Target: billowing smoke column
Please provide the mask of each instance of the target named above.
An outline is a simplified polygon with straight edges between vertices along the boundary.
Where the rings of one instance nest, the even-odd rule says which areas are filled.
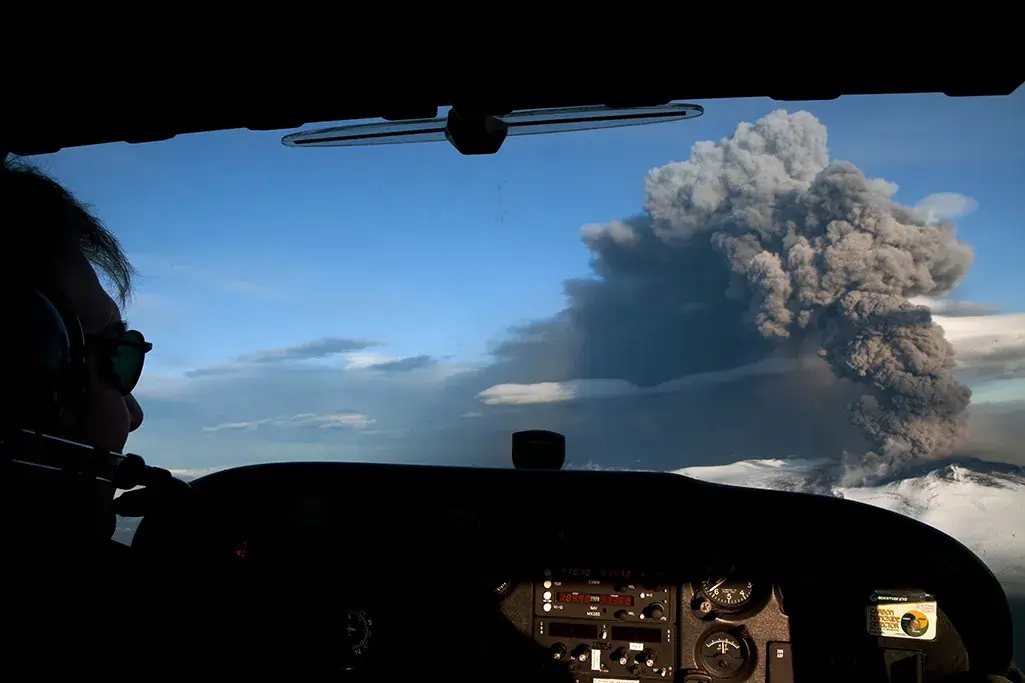
[[[590,275],[565,282],[566,309],[516,330],[494,350],[494,363],[453,380],[452,394],[484,402],[487,417],[469,444],[488,443],[487,425],[502,435],[495,448],[505,460],[507,433],[536,427],[565,433],[570,463],[666,470],[755,459],[794,458],[840,462],[817,477],[821,486],[855,485],[896,474],[912,461],[952,454],[971,393],[953,375],[953,351],[927,309],[911,304],[911,297],[939,297],[953,289],[970,268],[972,250],[955,239],[953,226],[895,202],[895,184],[869,178],[849,163],[829,161],[825,126],[809,113],[776,111],[753,124],[741,123],[729,139],[694,144],[689,159],[656,168],[645,178],[643,214],[583,228],[581,237],[592,255]]]
[[[654,233],[666,250],[693,249],[699,241],[711,246],[731,273],[725,297],[746,304],[747,319],[762,337],[776,344],[807,348],[810,342],[838,376],[863,385],[865,395],[850,406],[849,418],[869,436],[875,452],[868,455],[872,470],[886,472],[911,460],[947,454],[952,448],[971,392],[953,376],[953,350],[927,309],[910,304],[909,297],[942,295],[955,287],[971,266],[971,248],[955,239],[952,224],[929,224],[929,218],[891,200],[896,187],[884,181],[868,179],[850,163],[829,162],[825,127],[810,113],[777,111],[753,124],[741,124],[730,139],[696,144],[689,160],[657,168],[647,176],[645,207]],[[630,241],[632,226],[617,222],[599,229],[619,242]]]

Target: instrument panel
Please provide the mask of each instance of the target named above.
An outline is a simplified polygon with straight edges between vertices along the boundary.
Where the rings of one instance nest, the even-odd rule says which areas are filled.
[[[456,632],[465,652],[474,652],[501,638],[488,619],[497,614],[543,657],[551,680],[566,683],[620,683],[661,680],[689,683],[800,683],[801,662],[793,660],[791,620],[780,585],[742,570],[704,575],[685,582],[664,573],[627,568],[552,564],[535,572],[536,580],[518,580],[518,571],[475,553],[480,550],[464,536],[454,535],[443,547],[462,549],[428,573],[409,574],[383,541],[362,543],[360,572],[352,571],[351,554],[340,563],[337,549],[354,546],[324,542],[323,533],[336,534],[322,506],[316,516],[289,516],[284,527],[235,532],[217,554],[238,570],[255,569],[257,575],[304,582],[290,589],[281,603],[260,602],[260,608],[289,626],[289,642],[313,648],[323,659],[320,668],[365,680],[388,668],[388,660],[402,643],[411,662],[427,657],[404,645],[429,622],[432,633]],[[924,653],[938,648],[960,653],[964,648],[956,641],[935,642],[941,616],[931,595],[906,591],[889,591],[910,601],[897,611],[916,615],[904,641],[873,637],[872,630],[837,630],[838,638],[854,648],[819,642],[809,662],[826,658],[831,681],[877,680],[862,667],[865,652],[886,652],[891,658],[909,655],[914,672],[926,672]],[[840,620],[826,613],[828,628],[857,622],[860,608],[832,598],[805,611],[818,618],[820,609],[833,608],[848,615]],[[309,622],[316,627],[304,631],[306,605],[332,617]],[[434,612],[432,594],[452,617],[423,617]],[[852,679],[840,677],[830,667],[857,673]],[[821,590],[811,586],[795,595],[806,598]],[[459,526],[464,532],[477,526],[464,520]],[[942,623],[943,631],[957,638],[949,623]],[[252,624],[272,628],[254,615]],[[321,585],[337,584],[330,592],[319,589]],[[800,639],[814,644],[814,633]]]
[[[291,634],[303,642],[321,641],[335,673],[373,676],[388,667],[387,658],[423,628],[423,616],[434,609],[427,601],[437,585],[460,587],[446,599],[444,591],[437,593],[456,624],[431,616],[432,627],[438,635],[449,628],[458,633],[464,651],[473,652],[487,645],[498,631],[488,625],[489,605],[543,655],[550,677],[536,679],[563,683],[627,683],[629,681],[673,680],[678,683],[798,683],[816,678],[798,672],[830,673],[826,678],[833,681],[889,680],[891,667],[910,666],[916,680],[928,680],[927,655],[946,651],[956,659],[964,657],[956,632],[937,607],[934,596],[915,590],[891,590],[865,595],[865,606],[845,602],[839,592],[820,604],[809,600],[819,593],[819,587],[794,592],[803,600],[815,632],[796,639],[786,604],[801,605],[801,599],[784,600],[783,587],[742,571],[707,575],[678,583],[662,572],[555,564],[538,571],[534,581],[504,579],[500,564],[477,562],[460,573],[419,577],[417,589],[400,589],[413,578],[395,567],[385,572],[383,564],[358,577],[341,571],[320,552],[297,553],[296,546],[322,547],[309,534],[295,529],[288,546],[261,541],[259,553],[250,553],[247,540],[234,543],[232,551],[223,553],[239,566],[275,567],[284,555],[320,569],[304,577],[312,585],[333,579],[345,585],[332,598],[316,597],[319,609],[333,615],[329,632]],[[812,656],[795,662],[792,645],[794,639],[808,643]],[[314,604],[314,599],[298,588],[287,597],[296,604]],[[865,666],[876,652],[879,665]],[[882,607],[896,605],[890,618]],[[846,614],[844,618],[829,613],[829,608]],[[407,652],[412,662],[421,655]],[[938,640],[937,628],[947,637]]]
[[[418,486],[403,489],[402,505],[381,502],[394,500],[395,466],[305,463],[226,470],[197,481],[189,508],[142,521],[133,548],[167,574],[203,577],[205,599],[230,618],[237,642],[250,643],[245,663],[266,674],[268,657],[280,656],[287,671],[295,674],[296,661],[311,662],[307,671],[375,679],[398,667],[412,675],[428,675],[441,660],[447,676],[460,680],[558,681],[582,683],[671,680],[677,683],[772,683],[885,680],[898,665],[929,681],[937,671],[967,671],[970,658],[994,657],[991,642],[971,629],[980,599],[995,630],[1004,618],[990,597],[958,602],[965,575],[983,592],[993,584],[958,547],[917,522],[873,508],[825,498],[712,486],[675,475],[636,473],[477,471],[461,468],[413,468]],[[740,525],[761,510],[772,510],[780,522],[772,533],[687,544],[680,500],[690,509],[715,508],[726,523]],[[645,490],[651,518],[680,521],[643,530],[653,541],[642,548],[618,540],[638,534],[634,515],[596,515],[588,495],[615,487]],[[915,564],[883,562],[869,540],[862,546],[857,530],[880,528],[912,538],[921,558]],[[542,505],[528,505],[512,491],[559,491]],[[828,516],[837,533],[821,537],[821,520]],[[224,630],[223,617],[195,622]],[[892,604],[885,608],[871,597],[885,596]],[[800,542],[818,532],[816,545]]]
[[[551,568],[544,570],[544,578],[533,583],[532,635],[535,641],[579,683],[605,683],[624,680],[766,681],[770,672],[773,683],[793,683],[793,668],[790,657],[788,624],[772,588],[747,579],[725,576],[707,577],[679,587],[626,569]]]

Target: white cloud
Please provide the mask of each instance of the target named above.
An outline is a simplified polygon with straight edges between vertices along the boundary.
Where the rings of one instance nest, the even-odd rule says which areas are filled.
[[[795,370],[802,361],[792,358],[779,357],[739,367],[690,375],[650,387],[639,387],[623,380],[613,379],[595,379],[560,382],[544,382],[529,384],[502,384],[493,386],[479,393],[477,398],[486,405],[519,405],[553,403],[579,399],[608,398],[630,396],[675,393],[736,381],[750,376],[784,373]]]
[[[373,366],[398,360],[397,357],[380,354],[364,353],[348,354],[345,358],[345,364],[348,369],[365,369]]]
[[[952,220],[972,212],[978,207],[978,203],[971,197],[958,193],[947,192],[932,194],[921,200],[915,208],[925,214],[930,223],[942,220]]]
[[[233,430],[237,429],[242,430],[256,430],[260,425],[270,423],[270,419],[261,419],[261,420],[238,422],[223,423],[218,425],[203,427],[203,432],[215,432],[223,430]]]
[[[1000,378],[1012,379],[1025,375],[1025,314],[1015,313],[1001,315],[948,317],[939,315],[934,316],[934,320],[943,328],[947,339],[955,347],[957,368],[981,378]]]
[[[951,316],[975,316],[992,315],[996,313],[995,308],[987,304],[946,298],[939,298],[920,296],[909,299],[911,303],[928,307],[934,315]]]
[[[583,382],[544,382],[531,384],[503,384],[493,386],[477,395],[483,403],[490,405],[548,403],[569,400],[578,396],[577,388]]]
[[[376,420],[363,414],[362,413],[338,413],[322,415],[308,414],[295,415],[292,419],[292,423],[301,426],[313,426],[324,429],[337,428],[363,429],[376,423]]]
[[[344,428],[361,430],[376,423],[375,419],[361,413],[349,412],[328,414],[301,413],[288,418],[278,417],[247,421],[222,423],[214,426],[208,426],[201,428],[205,432],[215,432],[225,430],[244,430],[253,431],[262,426],[287,427],[313,427],[324,429]]]

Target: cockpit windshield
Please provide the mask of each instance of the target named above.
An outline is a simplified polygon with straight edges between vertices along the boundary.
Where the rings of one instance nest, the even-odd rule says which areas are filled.
[[[124,315],[154,346],[134,394],[146,415],[127,448],[187,476],[236,465],[285,460],[338,460],[508,467],[510,434],[542,428],[566,435],[569,468],[670,470],[731,484],[797,489],[861,500],[916,516],[952,534],[981,554],[1013,594],[1025,595],[1025,432],[1025,314],[1021,188],[1025,186],[1025,93],[1008,97],[878,96],[795,103],[758,99],[706,102],[699,118],[627,128],[509,138],[495,156],[462,156],[446,143],[303,149],[281,144],[283,132],[229,131],[181,136],[163,142],[75,148],[30,160],[76,193],[119,238],[139,276]]]

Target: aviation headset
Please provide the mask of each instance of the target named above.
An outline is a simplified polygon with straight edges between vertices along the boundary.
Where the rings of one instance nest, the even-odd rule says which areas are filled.
[[[145,355],[153,348],[140,333],[130,329],[118,338],[97,337],[91,338],[86,335],[78,318],[62,298],[31,289],[22,291],[8,310],[19,325],[4,338],[5,357],[19,359],[6,381],[11,384],[4,388],[18,398],[13,412],[22,427],[47,431],[59,430],[82,414],[90,380],[87,364],[89,354],[99,351],[101,355],[99,368],[107,380],[124,394],[128,394],[135,386],[141,374]]]
[[[53,433],[66,423],[69,411],[80,407],[87,388],[84,334],[79,320],[66,308],[41,292],[30,288],[16,288],[11,293],[6,312],[13,323],[1,338],[3,357],[12,360],[5,374],[2,388],[9,397],[0,418],[4,428],[27,428]],[[0,150],[0,183],[6,182],[8,153]]]
[[[7,395],[0,413],[0,451],[3,455],[5,487],[17,497],[24,483],[67,480],[59,474],[84,474],[120,488],[132,488],[153,481],[165,482],[172,477],[166,470],[150,467],[137,455],[115,453],[65,440],[69,427],[86,415],[89,408],[86,402],[91,380],[88,361],[98,353],[96,366],[102,377],[125,395],[132,390],[140,377],[145,356],[153,347],[139,332],[129,331],[116,338],[87,336],[79,319],[65,299],[57,294],[15,285],[7,294],[4,313],[11,322],[0,336],[0,353],[10,361],[0,382],[0,389]],[[7,467],[19,463],[29,469]],[[45,470],[59,476],[45,478]],[[30,478],[26,479],[15,472],[26,472]],[[0,150],[0,164],[7,158]],[[0,171],[0,183],[4,182],[4,171]]]
[[[4,341],[5,350],[4,357],[18,359],[4,383],[4,388],[13,399],[10,403],[17,426],[55,434],[81,412],[88,385],[85,338],[81,324],[75,315],[38,290],[20,290],[9,310],[12,320],[19,321]]]
[[[114,494],[110,479],[101,475],[104,470],[116,471],[117,465],[94,463],[90,448],[59,439],[85,407],[84,399],[88,390],[85,338],[78,318],[36,289],[14,290],[14,299],[4,313],[17,322],[8,328],[2,341],[4,357],[16,359],[1,384],[7,396],[2,417],[3,472],[1,525],[4,539],[14,539],[15,546],[36,548],[33,527],[24,525],[28,520],[47,530],[43,544],[55,542],[62,549],[82,541],[95,548],[114,531],[114,516],[104,507]]]
[[[145,355],[153,347],[137,332],[131,330],[118,339],[87,337],[79,320],[63,297],[47,292],[15,286],[5,312],[14,323],[2,337],[3,357],[14,361],[5,372],[2,387],[10,397],[0,419],[4,426],[25,428],[58,434],[87,408],[84,403],[90,379],[87,367],[89,353],[100,352],[99,368],[106,378],[125,395],[133,389],[140,376]],[[0,183],[5,182],[6,168],[4,163]],[[0,152],[0,162],[6,161],[6,153]]]

